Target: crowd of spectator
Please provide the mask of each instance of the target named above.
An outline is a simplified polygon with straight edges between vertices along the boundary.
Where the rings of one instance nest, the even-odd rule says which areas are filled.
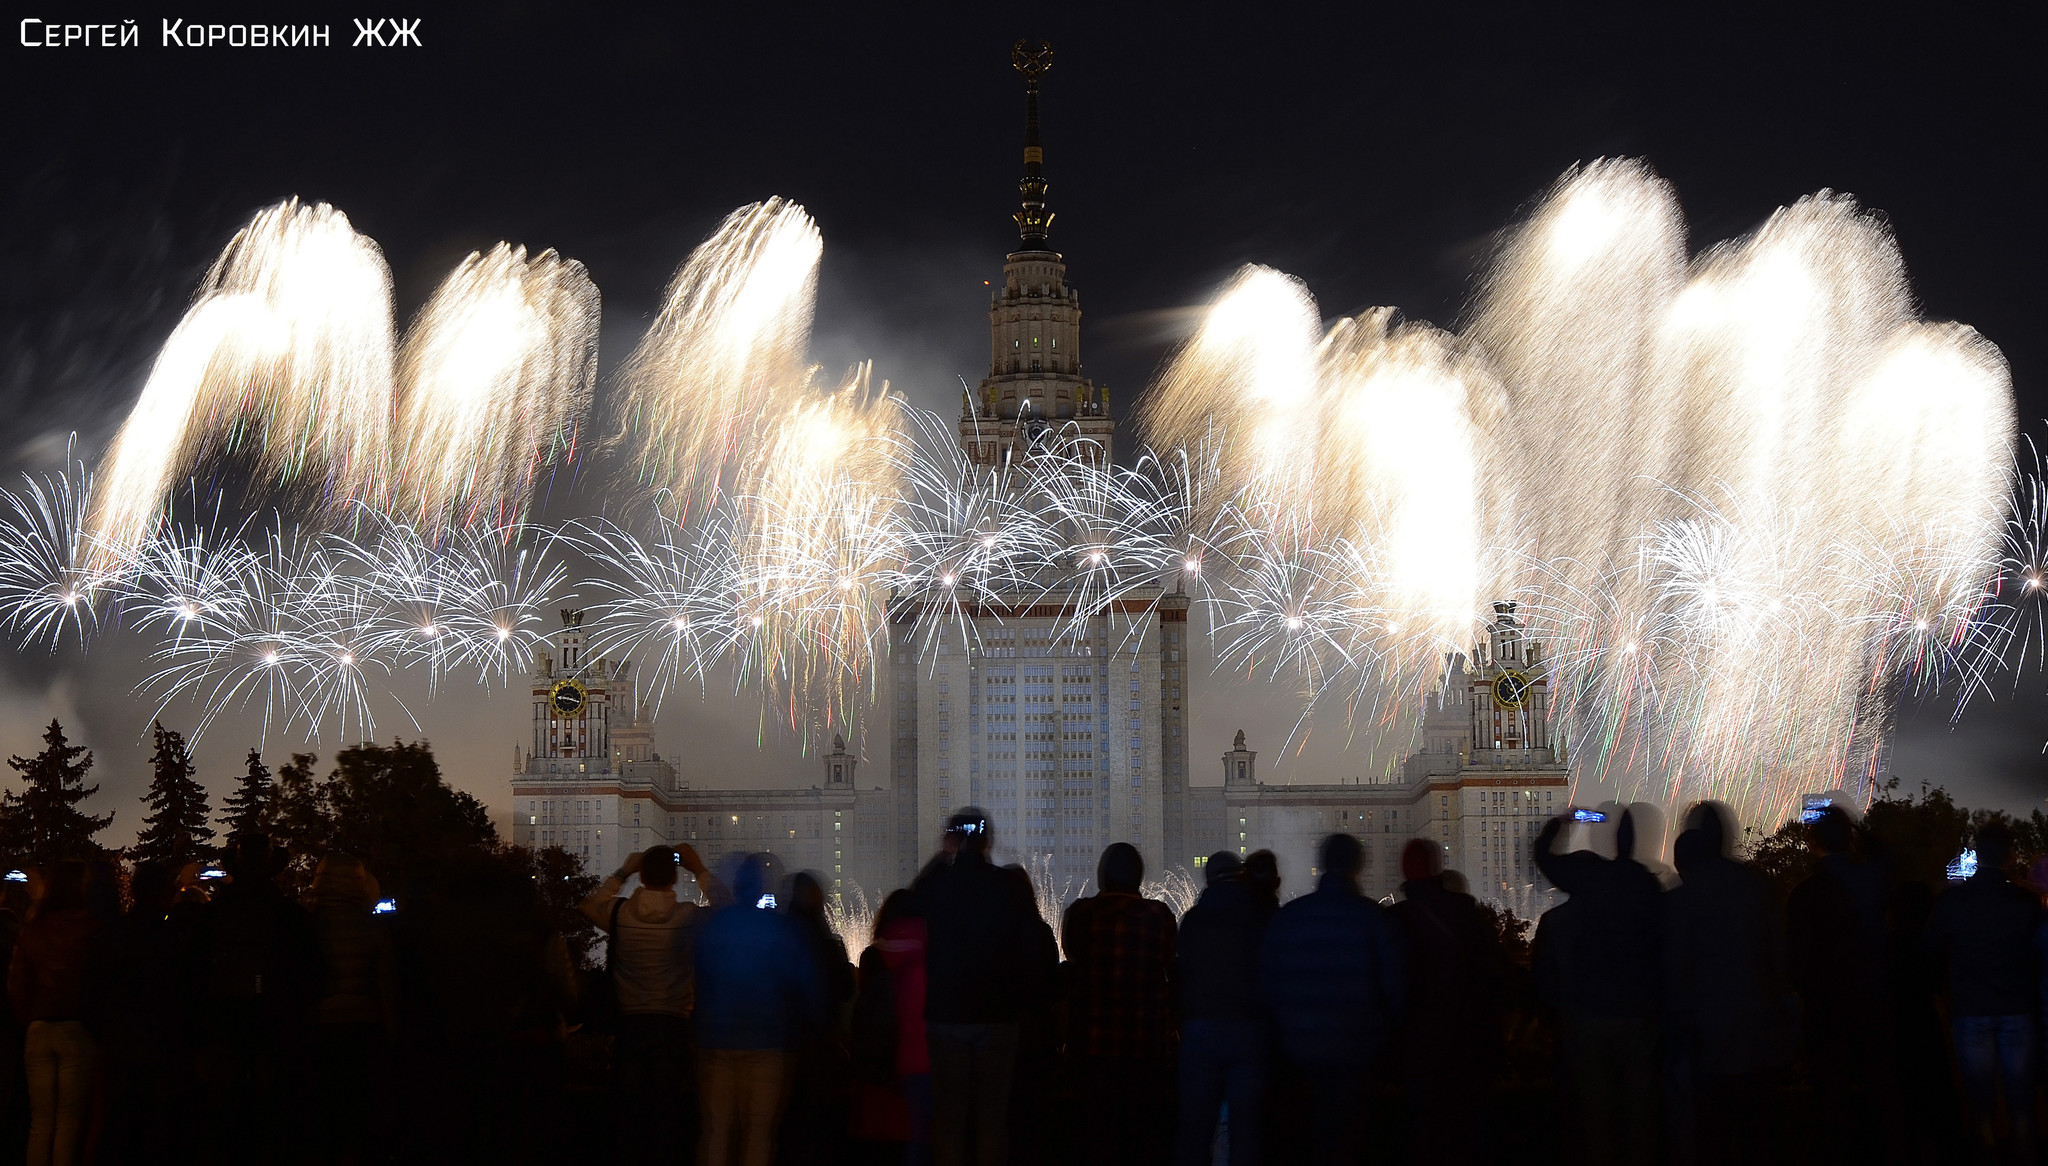
[[[1938,891],[1899,879],[1839,808],[1819,810],[1807,828],[1816,863],[1789,894],[1735,854],[1726,810],[1706,803],[1686,814],[1667,867],[1639,851],[1630,813],[1568,849],[1566,817],[1547,823],[1536,841],[1537,866],[1561,896],[1523,949],[1425,839],[1407,844],[1400,894],[1384,904],[1363,893],[1361,843],[1337,833],[1320,844],[1311,887],[1285,898],[1274,854],[1219,852],[1202,867],[1207,887],[1182,916],[1144,893],[1145,859],[1126,842],[1102,852],[1092,893],[1068,905],[1055,933],[1023,868],[997,865],[989,820],[975,809],[954,815],[925,870],[880,904],[867,947],[851,959],[815,877],[779,872],[771,855],[739,856],[721,878],[688,845],[635,854],[579,907],[603,934],[602,970],[585,974],[531,887],[492,864],[451,865],[431,890],[398,909],[358,859],[328,855],[302,897],[281,890],[282,856],[258,834],[237,836],[215,869],[61,862],[11,883],[0,925],[12,1019],[0,1118],[28,1163],[553,1161],[572,1154],[643,1164],[899,1163],[1476,1163],[1504,1156],[1587,1163],[2033,1160],[2048,933],[2040,893],[2008,872],[2012,834],[1995,821],[1976,830],[1974,875]]]

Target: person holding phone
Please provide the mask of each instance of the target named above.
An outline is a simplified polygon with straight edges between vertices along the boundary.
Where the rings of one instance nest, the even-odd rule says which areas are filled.
[[[611,975],[619,1012],[619,1027],[614,1046],[614,1077],[619,1099],[629,1114],[644,1115],[669,1112],[676,1097],[687,1091],[695,1004],[695,944],[708,912],[732,903],[732,896],[688,843],[677,847],[658,845],[631,855],[578,909],[611,938]],[[622,1150],[651,1154],[688,1135],[686,1130],[649,1128],[643,1115],[620,1126]],[[709,905],[678,898],[678,870],[689,871]],[[623,895],[626,883],[638,875],[638,885],[629,896]],[[646,1154],[626,1152],[624,1160],[638,1160]]]
[[[825,996],[813,955],[796,923],[784,912],[757,905],[766,889],[769,855],[748,855],[734,876],[735,905],[716,911],[704,927],[696,948],[698,1064],[702,1129],[698,1159],[699,1166],[768,1166],[775,1158],[778,1126],[789,1095],[794,1050],[806,1030],[824,1023]]]

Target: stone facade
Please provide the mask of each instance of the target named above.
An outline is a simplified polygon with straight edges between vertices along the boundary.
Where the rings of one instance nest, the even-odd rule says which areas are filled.
[[[652,724],[638,718],[636,683],[630,662],[583,658],[580,613],[565,612],[551,652],[540,655],[531,683],[534,723],[531,748],[515,751],[512,842],[528,847],[561,846],[598,874],[616,869],[627,855],[657,844],[691,843],[710,861],[735,853],[767,852],[779,857],[786,871],[815,870],[835,892],[896,886],[882,881],[897,868],[889,859],[892,795],[887,790],[856,791],[857,760],[840,737],[820,763],[821,781],[806,788],[743,790],[694,788],[684,780],[675,763],[653,750]]]
[[[1186,595],[1152,593],[1127,595],[1109,610],[1078,620],[1057,594],[1007,602],[994,598],[967,611],[965,628],[950,625],[927,638],[916,629],[915,612],[899,610],[888,703],[893,786],[916,792],[904,801],[907,824],[923,823],[929,836],[949,814],[971,804],[988,811],[999,860],[1048,864],[1055,888],[1089,881],[1103,846],[1127,840],[1151,857],[1183,850],[1190,680],[1183,675],[1188,605]]]
[[[1366,891],[1379,897],[1398,889],[1400,851],[1411,838],[1427,838],[1443,847],[1446,867],[1461,872],[1479,898],[1528,913],[1546,898],[1533,863],[1532,840],[1544,821],[1567,808],[1571,785],[1567,760],[1549,739],[1547,687],[1541,645],[1527,638],[1511,603],[1499,603],[1489,635],[1471,654],[1449,657],[1444,685],[1427,701],[1419,751],[1405,759],[1399,772],[1385,780],[1340,784],[1268,784],[1257,779],[1256,756],[1239,732],[1234,750],[1222,756],[1224,784],[1190,790],[1187,809],[1199,853],[1169,858],[1199,866],[1200,855],[1224,849],[1271,849],[1279,859],[1287,895],[1310,887],[1315,879],[1314,856],[1320,838],[1339,831],[1358,835],[1366,854]]]
[[[980,383],[979,395],[965,395],[959,426],[960,445],[977,465],[993,468],[1007,459],[1021,458],[1031,443],[1050,428],[1091,443],[1080,446],[1107,461],[1113,453],[1114,422],[1109,413],[1108,389],[1099,389],[1082,373],[1079,326],[1081,314],[1078,292],[1067,284],[1064,257],[1053,251],[1033,250],[1008,254],[1002,287],[993,294],[990,308],[991,346],[990,375]]]

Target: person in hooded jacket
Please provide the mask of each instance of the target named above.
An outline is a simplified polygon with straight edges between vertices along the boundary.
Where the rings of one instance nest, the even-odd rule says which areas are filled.
[[[915,1157],[911,1146],[928,1142],[921,1125],[913,1141],[911,1105],[912,1077],[920,1076],[928,1116],[929,1075],[922,1030],[922,920],[913,917],[914,901],[907,888],[890,892],[876,912],[871,927],[873,942],[862,952],[858,966],[858,985],[849,1023],[849,1077],[852,1090],[849,1135],[855,1145],[852,1160],[880,1164],[911,1163]],[[915,979],[914,1039],[907,1039],[898,995]]]
[[[730,894],[687,843],[675,849],[661,844],[633,855],[578,907],[607,934],[614,964],[610,970],[619,1017],[614,1049],[614,1071],[621,1104],[638,1118],[620,1126],[621,1161],[636,1161],[688,1138],[686,1124],[663,1130],[664,1115],[675,1112],[691,1087],[691,1027],[695,1003],[695,943],[709,912],[732,902]],[[678,899],[678,869],[690,871],[710,906]],[[640,884],[629,897],[620,898],[625,883],[637,873]]]
[[[714,912],[699,934],[696,950],[696,1028],[703,1130],[698,1161],[701,1166],[766,1166],[774,1160],[777,1128],[788,1093],[793,1053],[805,1032],[823,1024],[826,1010],[825,991],[811,945],[795,920],[774,909],[774,898],[766,896],[768,857],[759,854],[746,857],[734,878],[735,902]]]
[[[378,883],[355,857],[335,853],[319,861],[312,880],[312,926],[323,960],[312,1018],[312,1045],[318,1108],[323,1121],[318,1156],[321,1161],[354,1162],[362,1157],[383,1108],[376,1104],[374,1083],[382,1074],[398,1034],[398,973],[394,944],[386,926],[373,912],[379,897]]]
[[[780,909],[796,925],[811,953],[824,994],[824,1008],[820,1023],[807,1025],[795,1045],[790,1090],[780,1136],[782,1162],[830,1164],[847,1128],[850,1100],[846,1030],[842,1017],[852,1005],[856,985],[855,968],[847,959],[846,944],[828,919],[823,885],[818,876],[808,871],[795,874],[789,881]]]
[[[1408,841],[1401,852],[1401,898],[1389,909],[1405,941],[1409,959],[1411,993],[1398,1047],[1402,1078],[1415,1119],[1415,1159],[1450,1164],[1487,1160],[1491,1148],[1490,1105],[1472,1105],[1473,1099],[1487,1097],[1501,1065],[1508,972],[1492,924],[1472,896],[1449,887],[1439,843],[1419,838]]]

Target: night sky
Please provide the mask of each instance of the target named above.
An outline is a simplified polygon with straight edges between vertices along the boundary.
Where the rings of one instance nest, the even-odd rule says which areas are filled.
[[[421,48],[350,47],[356,11],[296,6],[290,22],[332,25],[331,48],[160,47],[161,19],[282,22],[277,8],[77,11],[67,18],[140,22],[138,48],[6,48],[6,214],[0,218],[0,472],[56,469],[71,431],[95,458],[140,390],[149,362],[220,247],[253,211],[291,195],[335,204],[385,249],[403,323],[463,254],[503,239],[582,260],[605,296],[602,394],[674,269],[726,212],[774,193],[803,202],[826,236],[814,355],[831,372],[861,358],[915,401],[947,410],[986,371],[986,289],[1011,245],[1023,97],[1007,48],[1020,35],[1049,38],[1057,53],[1042,104],[1054,237],[1085,306],[1084,362],[1124,415],[1201,304],[1241,263],[1262,262],[1301,277],[1330,318],[1379,304],[1452,326],[1500,233],[1571,165],[1605,155],[1645,157],[1680,193],[1696,250],[1751,230],[1776,208],[1822,188],[1849,193],[1892,223],[1926,317],[1972,323],[2010,360],[2024,433],[2043,435],[2042,146],[2035,31],[2021,17],[1855,6],[1842,17],[1728,10],[1640,18],[1562,18],[1529,6],[1204,11],[1188,6],[965,16],[968,6],[880,18],[790,6],[553,6],[518,2],[419,16]],[[0,753],[26,753],[53,712],[96,750],[118,844],[136,825],[151,702],[127,692],[142,671],[133,639],[55,656],[0,657]],[[1894,767],[1908,782],[1943,781],[1965,802],[2026,810],[2048,793],[2042,676],[2019,676],[2016,699],[1975,703],[1951,732],[1943,702],[1908,713]],[[695,785],[813,783],[815,764],[772,733],[761,746],[754,700],[715,696],[667,705],[658,735]],[[501,809],[524,699],[462,688],[415,712],[380,709],[379,736],[431,737],[451,778]],[[1200,779],[1242,725],[1274,781],[1357,777],[1336,725],[1317,725],[1299,756],[1274,765],[1293,702],[1288,694],[1218,682],[1202,695],[1190,752]],[[224,793],[254,735],[227,721],[202,741],[201,777]],[[554,512],[593,504],[562,482]]]

